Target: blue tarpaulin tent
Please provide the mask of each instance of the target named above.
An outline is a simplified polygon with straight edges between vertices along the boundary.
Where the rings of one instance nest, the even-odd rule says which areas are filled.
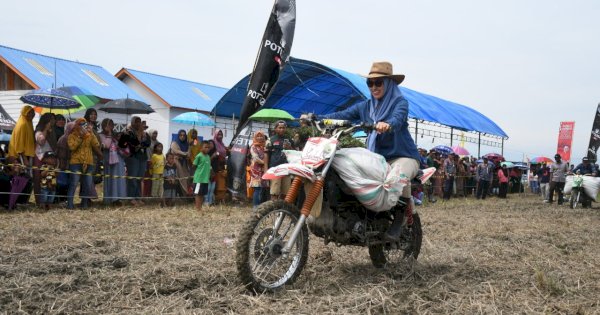
[[[285,110],[295,117],[299,117],[303,113],[324,114],[341,110],[370,97],[370,93],[366,85],[366,81],[362,76],[335,69],[310,61],[290,57],[290,63],[284,69],[264,108],[276,108]],[[409,89],[401,86],[401,91],[409,103],[409,118],[426,121],[465,131],[478,132],[503,138],[508,138],[505,132],[491,120],[477,111],[468,107]],[[244,99],[249,79],[249,75],[240,81],[223,96],[212,111],[219,116],[230,117],[234,115],[239,118],[240,109]]]

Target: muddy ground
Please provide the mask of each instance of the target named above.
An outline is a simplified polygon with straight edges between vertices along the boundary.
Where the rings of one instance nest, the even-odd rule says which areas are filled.
[[[251,211],[248,207],[213,207],[199,215],[189,204],[167,209],[152,206],[109,209],[99,207],[84,211],[53,210],[46,212],[27,210],[0,213],[0,313],[32,313],[55,314],[91,313],[264,314],[366,314],[399,313],[430,314],[517,313],[600,314],[600,208],[570,210],[567,206],[546,205],[535,196],[512,196],[507,201],[491,198],[486,200],[458,199],[419,207],[425,237],[420,257],[414,266],[401,266],[397,269],[377,269],[372,266],[366,248],[324,246],[322,240],[311,236],[309,260],[303,273],[294,285],[276,294],[254,295],[247,293],[236,277],[234,242],[241,224]]]

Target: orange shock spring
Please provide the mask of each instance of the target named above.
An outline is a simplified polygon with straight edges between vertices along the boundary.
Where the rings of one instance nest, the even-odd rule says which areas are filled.
[[[315,181],[314,185],[311,190],[308,194],[301,210],[301,214],[302,214],[308,217],[310,214],[312,207],[319,196],[320,192],[324,185],[324,181],[323,179],[319,179]]]
[[[302,186],[302,179],[300,176],[296,176],[292,182],[288,191],[285,197],[285,202],[290,204],[294,203]]]

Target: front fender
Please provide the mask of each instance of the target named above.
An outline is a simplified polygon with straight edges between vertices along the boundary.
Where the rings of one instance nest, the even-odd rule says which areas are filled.
[[[262,179],[269,180],[275,179],[290,175],[295,175],[300,176],[306,178],[312,182],[316,181],[316,175],[312,169],[300,164],[294,163],[286,163],[270,168],[262,177]]]

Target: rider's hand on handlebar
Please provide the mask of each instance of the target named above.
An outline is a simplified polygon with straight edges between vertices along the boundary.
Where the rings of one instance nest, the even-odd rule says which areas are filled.
[[[379,134],[387,132],[391,129],[391,127],[388,123],[384,122],[377,122],[376,126],[375,124],[375,129]]]

